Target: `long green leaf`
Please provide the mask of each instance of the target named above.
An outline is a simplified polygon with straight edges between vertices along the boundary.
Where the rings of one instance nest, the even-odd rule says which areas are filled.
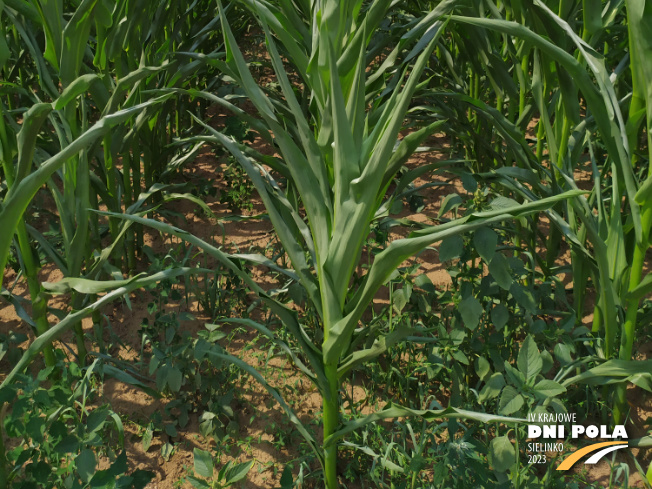
[[[525,419],[501,416],[459,409],[451,407],[440,410],[415,410],[389,403],[383,410],[382,410],[346,423],[344,427],[335,432],[324,442],[326,446],[332,445],[345,435],[357,430],[363,426],[386,419],[392,419],[402,417],[420,417],[428,421],[447,418],[472,420],[484,423],[502,423],[506,424],[527,423]]]
[[[165,279],[196,272],[194,268],[173,268],[145,277],[138,278],[114,289],[91,304],[77,311],[68,314],[65,318],[35,339],[29,346],[16,364],[0,385],[0,389],[4,389],[12,383],[17,375],[21,373],[29,364],[35,356],[42,352],[45,347],[51,344],[82,319],[89,316],[95,311],[101,310],[103,306],[109,304],[134,290],[138,289]]]
[[[430,245],[446,238],[467,232],[492,223],[509,220],[546,209],[556,202],[579,196],[584,191],[569,191],[564,193],[524,204],[491,211],[472,214],[445,224],[424,229],[413,233],[407,238],[394,240],[384,251],[377,255],[369,272],[365,277],[364,284],[356,293],[347,306],[348,314],[334,325],[324,346],[324,356],[325,362],[331,361],[348,348],[353,331],[367,306],[376,292],[389,278],[395,269],[406,259]]]
[[[0,210],[0,227],[6,231],[0,236],[0,280],[4,275],[4,270],[13,234],[17,224],[22,217],[33,197],[41,186],[70,158],[87,148],[113,127],[124,122],[148,106],[161,102],[170,96],[166,95],[103,117],[90,128],[58,153],[47,160],[35,171],[31,173],[11,188],[6,197]]]

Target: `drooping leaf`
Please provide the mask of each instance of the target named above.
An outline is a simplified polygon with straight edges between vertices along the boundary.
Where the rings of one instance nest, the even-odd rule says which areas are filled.
[[[543,365],[539,351],[536,342],[532,336],[528,335],[520,348],[517,360],[518,369],[528,381],[535,378],[541,371]]]
[[[557,396],[566,392],[566,389],[560,384],[552,380],[547,379],[543,379],[534,385],[534,390],[536,394],[544,398]]]
[[[489,374],[491,370],[489,362],[483,357],[481,356],[476,359],[475,364],[475,370],[480,380],[484,380],[485,377]]]
[[[440,410],[415,410],[389,403],[382,410],[366,416],[355,419],[344,424],[342,428],[334,433],[323,443],[327,447],[331,445],[346,434],[356,430],[365,425],[385,419],[391,419],[401,417],[420,417],[427,421],[431,421],[439,419],[464,419],[487,423],[495,422],[512,424],[515,423],[525,423],[527,420],[520,418],[513,418],[478,412],[471,411],[450,407]]]
[[[91,84],[99,80],[98,74],[87,74],[78,77],[68,86],[63,91],[59,97],[52,105],[54,110],[60,110],[67,106],[69,103],[80,95],[88,91]]]
[[[292,489],[294,481],[292,474],[292,471],[289,465],[286,465],[282,473],[280,481],[281,489]]]
[[[452,259],[460,257],[464,249],[464,243],[463,239],[459,236],[453,236],[442,241],[439,247],[439,259],[441,263],[443,263],[452,260]]]
[[[194,448],[193,452],[194,458],[194,471],[200,476],[206,478],[211,478],[213,475],[213,462],[212,455],[207,451],[202,450],[198,448]]]
[[[183,377],[183,375],[180,369],[176,367],[171,367],[167,369],[167,376],[166,381],[172,392],[179,392],[181,388]]]
[[[572,362],[571,352],[569,346],[564,343],[557,343],[554,348],[553,352],[555,357],[560,363],[563,367],[564,366]]]
[[[470,295],[459,303],[458,309],[465,326],[473,331],[478,326],[480,319],[483,313],[483,309],[481,303],[474,296]]]
[[[95,472],[96,466],[96,460],[95,455],[91,449],[84,448],[80,453],[75,459],[75,465],[78,472],[83,482],[89,482],[92,476]]]
[[[496,253],[488,264],[489,271],[496,282],[502,289],[509,291],[512,285],[513,280],[508,262],[504,255],[500,253]]]
[[[439,212],[438,217],[441,217],[460,206],[463,202],[462,198],[456,193],[452,193],[447,195],[444,199],[440,208]]]
[[[513,282],[509,290],[521,307],[531,314],[537,314],[537,303],[534,297],[531,289],[523,286],[517,282]]]
[[[254,460],[250,460],[252,461],[237,464],[227,470],[225,474],[225,482],[227,486],[234,484],[239,481],[245,478],[247,474],[250,470],[254,464]]]
[[[504,304],[500,303],[493,307],[490,314],[493,323],[495,327],[499,330],[503,328],[508,322],[510,317],[510,313],[508,308]]]
[[[511,468],[515,464],[516,460],[515,450],[513,445],[506,434],[502,436],[496,437],[490,442],[490,462],[495,470],[498,472],[505,472]]]
[[[131,281],[122,287],[109,292],[94,302],[77,311],[69,313],[66,317],[53,326],[34,340],[20,358],[20,359],[5,378],[0,385],[0,393],[5,386],[10,385],[19,374],[28,366],[32,359],[46,347],[57,339],[65,332],[78,322],[85,317],[90,316],[94,311],[99,310],[104,306],[120,298],[134,290],[165,279],[186,274],[191,273],[193,269],[177,268],[173,268]]]
[[[511,386],[506,386],[503,390],[500,399],[498,412],[502,415],[510,415],[518,411],[524,404],[524,400],[523,396],[516,391],[516,389]]]
[[[488,227],[481,227],[475,231],[473,237],[473,243],[476,250],[485,263],[490,264],[495,253],[498,240],[498,236],[495,231]]]
[[[506,386],[504,376],[499,372],[495,372],[489,379],[484,386],[480,392],[478,399],[481,403],[494,398],[498,397],[505,384]]]

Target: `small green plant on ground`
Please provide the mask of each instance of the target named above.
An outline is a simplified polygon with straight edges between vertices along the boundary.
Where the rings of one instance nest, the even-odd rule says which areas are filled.
[[[232,486],[246,477],[254,462],[235,463],[231,460],[225,464],[216,472],[215,467],[218,461],[214,459],[210,452],[196,448],[194,450],[194,475],[187,476],[187,480],[197,489],[225,489]]]
[[[219,440],[225,436],[227,426],[233,423],[234,414],[231,405],[234,398],[234,375],[226,363],[213,361],[211,352],[222,353],[222,348],[216,343],[227,335],[218,330],[218,326],[208,324],[203,331],[199,331],[196,338],[181,328],[180,320],[189,319],[188,315],[183,313],[178,317],[172,313],[157,316],[152,325],[142,324],[141,331],[143,345],[150,348],[148,367],[148,374],[154,377],[157,390],[172,397],[165,409],[167,416],[165,426],[171,437],[176,435],[177,427],[182,429],[187,426],[190,415],[194,413],[200,417],[200,431],[206,437],[214,437]]]
[[[229,155],[226,159],[222,176],[224,188],[220,193],[220,202],[227,204],[228,208],[233,212],[252,211],[253,207],[252,199],[254,187],[242,167],[233,156]],[[255,139],[253,132],[251,131],[245,121],[239,119],[234,117],[228,117],[225,124],[224,133],[239,143],[247,142],[252,143]],[[215,151],[218,156],[223,154],[223,150],[219,149]]]
[[[14,489],[31,489],[36,487],[75,489],[95,488],[100,489],[120,488],[127,489],[143,489],[153,477],[153,473],[141,470],[129,471],[127,458],[124,449],[124,429],[120,418],[108,405],[94,406],[97,400],[98,373],[103,369],[98,359],[90,366],[82,369],[75,363],[64,363],[64,359],[59,359],[57,365],[41,370],[35,379],[25,375],[19,377],[9,390],[4,391],[4,395],[15,393],[16,397],[10,408],[6,404],[0,416],[6,438],[5,444],[7,471],[6,485]],[[99,457],[109,458],[110,464],[107,469],[98,470]],[[56,367],[57,376],[53,375]]]
[[[228,206],[232,212],[240,212],[244,210],[250,212],[254,209],[252,200],[253,186],[247,177],[241,166],[238,164],[236,159],[230,156],[227,159],[223,174],[223,179],[225,188],[220,195],[220,201]]]

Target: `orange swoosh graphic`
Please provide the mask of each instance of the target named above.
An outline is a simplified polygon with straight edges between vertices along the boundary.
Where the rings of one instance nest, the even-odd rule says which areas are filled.
[[[556,470],[567,470],[571,468],[579,459],[588,454],[601,448],[614,445],[620,444],[626,446],[628,443],[621,441],[613,441],[611,442],[604,442],[593,444],[576,451],[568,457],[558,466]]]

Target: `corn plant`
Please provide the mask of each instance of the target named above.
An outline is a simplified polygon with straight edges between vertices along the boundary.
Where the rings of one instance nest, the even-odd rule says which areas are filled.
[[[112,131],[119,130],[140,114],[140,126],[147,122],[141,115],[171,99],[170,95],[123,98],[138,81],[166,68],[138,66],[133,71],[121,72],[117,83],[106,73],[88,73],[91,63],[83,58],[96,44],[92,31],[100,37],[97,68],[106,66],[106,60],[102,61],[103,35],[112,23],[112,2],[86,1],[72,7],[72,12],[63,11],[72,5],[62,2],[12,0],[0,5],[0,83],[3,87],[3,97],[0,101],[0,159],[3,189],[0,205],[0,225],[4,231],[0,243],[0,283],[4,277],[5,267],[13,242],[28,285],[32,307],[32,318],[21,316],[35,327],[36,338],[2,384],[2,409],[12,398],[11,383],[39,353],[43,353],[48,366],[55,364],[51,343],[71,328],[75,329],[79,356],[83,359],[87,355],[80,323],[82,317],[98,312],[100,307],[147,283],[139,280],[123,282],[116,280],[102,286],[71,287],[64,292],[72,294],[73,311],[51,328],[47,318],[48,289],[38,279],[40,264],[33,240],[66,276],[75,283],[85,273],[94,278],[98,277],[111,252],[116,249],[127,228],[116,229],[116,241],[106,250],[97,250],[99,258],[91,261],[91,250],[100,246],[100,233],[89,207],[98,207],[99,198],[111,209],[121,209],[120,194],[101,170],[97,176],[92,165],[93,161],[102,162],[98,141],[106,142]],[[24,222],[36,193],[47,184],[54,197],[61,224],[63,253],[59,253],[39,232]],[[146,199],[165,189],[154,185],[152,189],[139,196],[127,210],[133,212],[140,209]],[[4,448],[0,447],[0,487],[6,487]],[[203,64],[190,59],[185,67],[190,72]],[[97,299],[90,299],[94,294],[115,291]],[[157,275],[155,281],[179,270]],[[11,293],[3,290],[3,295],[13,300]]]
[[[207,65],[204,61],[175,53],[174,49],[203,51],[204,47],[215,48],[209,41],[213,31],[205,26],[217,23],[208,10],[182,9],[180,2],[159,6],[153,23],[141,14],[151,6],[149,2],[109,2],[87,1],[75,6],[66,2],[13,0],[2,7],[2,23],[3,42],[2,71],[6,94],[0,107],[0,139],[2,146],[2,167],[10,197],[15,187],[35,168],[40,168],[48,158],[67,147],[75,148],[39,181],[47,183],[57,209],[62,249],[57,249],[36,229],[19,220],[16,225],[17,254],[28,283],[32,307],[32,317],[38,335],[48,330],[47,301],[37,275],[40,264],[35,257],[39,248],[67,277],[98,276],[106,259],[94,261],[93,252],[101,253],[102,230],[97,215],[88,211],[104,203],[113,212],[142,206],[141,192],[146,189],[151,200],[163,201],[166,188],[159,185],[158,179],[174,156],[182,162],[188,160],[198,148],[167,147],[173,134],[179,135],[181,124],[186,122],[170,114],[183,105],[183,99],[141,93],[152,87],[186,85],[191,77],[198,83]],[[121,229],[113,218],[109,223],[109,231],[114,241],[112,265],[121,268],[121,243],[126,241],[128,269],[133,270],[135,261],[135,236],[132,228]],[[94,130],[104,127],[100,136],[84,137],[97,117],[110,116],[124,109],[134,109],[124,113],[139,116],[119,118],[109,131],[103,118]],[[75,333],[79,357],[87,356],[81,324],[76,324]],[[90,298],[73,290],[72,307],[77,310]],[[47,364],[53,364],[53,355],[49,347],[44,350]],[[142,152],[146,174],[143,184],[140,173]],[[123,162],[121,173],[115,165],[120,157]],[[80,140],[86,141],[82,147],[71,144]]]
[[[629,276],[626,290],[621,294],[624,298],[625,321],[622,328],[619,358],[627,361],[631,360],[636,336],[636,326],[640,300],[651,288],[652,276],[643,277],[643,268],[650,245],[650,234],[652,230],[652,147],[652,68],[650,61],[652,57],[652,45],[648,33],[652,26],[652,5],[643,1],[631,0],[626,2],[628,16],[630,59],[633,92],[629,108],[629,116],[626,127],[632,166],[636,169],[639,157],[637,153],[647,147],[647,174],[640,175],[633,204],[640,206],[638,212],[632,212],[634,230],[633,253],[628,272]],[[614,415],[617,423],[624,417],[627,404],[625,396],[625,385],[621,384],[618,388]],[[645,141],[641,141],[641,132],[647,136]]]
[[[554,189],[577,189],[573,174],[585,150],[590,155],[593,189],[589,196],[577,196],[548,214],[558,233],[567,239],[573,251],[572,262],[577,314],[581,318],[587,278],[591,277],[598,294],[594,311],[593,332],[604,334],[604,345],[599,349],[604,359],[631,360],[635,336],[635,328],[640,300],[650,291],[650,280],[642,276],[645,253],[649,250],[652,213],[650,200],[652,180],[645,150],[650,144],[640,136],[650,122],[650,82],[652,75],[645,62],[652,52],[642,33],[651,21],[650,8],[643,2],[627,3],[631,82],[628,112],[624,114],[623,103],[615,94],[627,89],[625,63],[621,62],[612,76],[606,65],[605,58],[583,40],[592,36],[575,32],[566,20],[550,10],[544,2],[536,1],[535,12],[549,22],[550,29],[566,40],[554,44],[538,33],[513,21],[453,16],[452,21],[481,27],[526,40],[532,51],[532,90],[540,116],[541,135],[545,137],[553,172],[548,180]],[[501,167],[492,175],[511,191],[530,199],[537,198],[531,189],[537,189],[545,195],[551,191],[530,173]],[[635,370],[645,373],[647,366],[633,364],[626,368],[628,375],[624,378],[619,374],[616,363],[607,363],[599,367],[602,377],[613,365],[614,381],[620,382],[614,401],[614,421],[621,422],[625,415],[625,381],[636,381]],[[550,87],[550,79],[543,82],[544,75],[552,66],[558,72],[566,72],[565,79],[560,80],[565,106],[554,117],[542,87]],[[521,163],[545,172],[543,165],[529,158]],[[580,120],[581,104],[585,104],[587,116]],[[554,118],[556,125],[561,118],[562,130],[556,129],[551,122]],[[548,252],[557,253],[548,241]],[[620,349],[615,343],[620,333]],[[559,45],[572,46],[568,51]],[[531,184],[530,190],[522,182]]]
[[[115,2],[112,25],[98,31],[99,40],[94,61],[97,69],[112,75],[115,79],[110,100],[104,110],[109,110],[126,96],[129,104],[138,103],[151,98],[152,90],[175,87],[211,87],[220,79],[207,61],[216,54],[219,44],[214,40],[218,36],[211,27],[220,21],[214,14],[216,8],[211,2],[195,3],[188,7],[182,2],[151,3],[146,1],[132,2],[124,1]],[[187,113],[189,108],[201,114],[205,108],[201,105],[189,106],[188,98],[174,97],[155,107],[150,107],[131,123],[104,137],[102,179],[106,181],[108,194],[112,203],[109,209],[114,212],[127,208],[139,200],[141,192],[148,191],[193,158],[201,147],[197,146],[186,147],[171,144],[173,139],[193,130],[193,120]],[[136,253],[142,246],[142,231],[129,229],[124,237],[126,252],[126,269],[135,269]],[[117,219],[109,219],[110,230],[114,240],[120,232]],[[160,203],[162,196],[154,194],[153,199]],[[148,10],[153,10],[153,19],[148,16]],[[119,160],[123,161],[121,170],[117,165]],[[121,257],[120,252],[113,259]]]
[[[373,35],[390,8],[391,1],[376,1],[363,7],[362,2],[307,2],[274,4],[253,0],[244,2],[257,18],[265,34],[267,48],[283,97],[277,97],[258,86],[247,65],[220,4],[220,16],[225,39],[226,60],[217,65],[243,89],[262,118],[257,121],[229,102],[207,93],[195,94],[214,101],[248,121],[265,139],[277,145],[282,159],[264,157],[206,125],[204,140],[224,146],[238,160],[262,198],[273,226],[292,264],[293,270],[280,269],[286,276],[300,284],[320,320],[321,330],[306,331],[296,313],[267,295],[223,253],[198,238],[166,224],[134,216],[121,217],[176,235],[204,249],[237,273],[279,315],[301,349],[300,357],[262,325],[249,320],[232,320],[250,326],[273,338],[312,380],[323,397],[323,444],[318,445],[276,391],[267,385],[261,375],[239,359],[220,354],[248,371],[273,394],[314,450],[323,467],[326,488],[337,488],[337,442],[347,433],[367,423],[400,416],[445,417],[466,417],[483,421],[514,421],[509,419],[454,409],[416,411],[389,404],[384,410],[346,424],[340,422],[340,388],[351,368],[373,361],[394,344],[418,333],[418,328],[405,328],[385,336],[366,328],[359,322],[376,294],[403,261],[444,238],[545,209],[557,202],[580,193],[573,191],[517,205],[498,202],[487,212],[473,213],[438,226],[428,226],[393,242],[376,257],[360,285],[351,286],[372,222],[386,211],[388,190],[397,172],[423,139],[442,124],[438,121],[397,142],[399,130],[435,45],[447,23],[439,18],[448,12],[453,2],[444,2],[404,35],[383,62],[375,66],[366,55],[380,40]],[[279,46],[297,73],[309,99],[300,99],[287,73]],[[260,256],[240,255],[232,257],[279,269],[278,265]],[[261,163],[267,164],[287,180],[282,187]]]

